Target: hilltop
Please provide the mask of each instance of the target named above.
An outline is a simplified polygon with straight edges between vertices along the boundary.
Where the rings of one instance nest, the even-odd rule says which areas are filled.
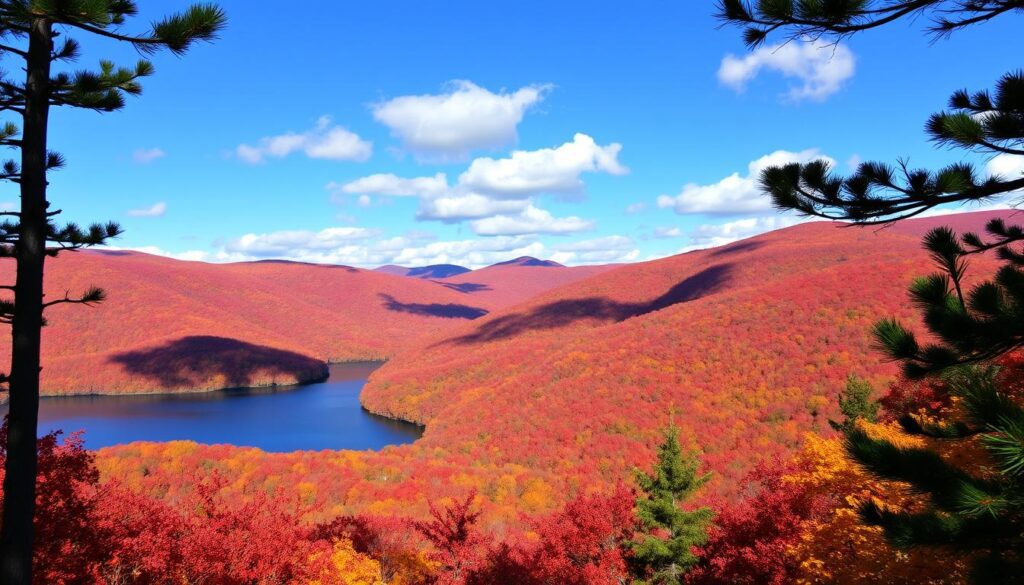
[[[320,378],[326,374],[326,362],[384,360],[426,339],[433,338],[461,322],[475,319],[541,291],[591,274],[568,268],[546,271],[542,278],[535,278],[531,268],[505,268],[498,277],[480,270],[481,278],[452,282],[398,276],[350,267],[274,261],[215,264],[182,261],[127,251],[87,251],[59,256],[47,263],[47,294],[51,299],[98,284],[108,291],[108,300],[96,307],[56,306],[46,312],[51,325],[44,329],[42,385],[46,394],[174,391],[291,383]],[[0,354],[9,352],[9,337],[0,337]]]
[[[470,269],[462,266],[450,264],[437,264],[419,267],[406,267],[394,265],[387,265],[379,267],[373,270],[388,274],[418,278],[432,279],[433,278],[444,278],[470,272]]]

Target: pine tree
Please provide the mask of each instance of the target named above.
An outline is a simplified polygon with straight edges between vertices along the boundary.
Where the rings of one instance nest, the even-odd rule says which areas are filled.
[[[0,322],[12,324],[12,361],[9,373],[2,378],[9,391],[9,431],[6,449],[2,527],[0,531],[0,581],[12,585],[28,585],[32,580],[33,513],[35,501],[41,329],[45,323],[43,312],[49,306],[66,303],[90,305],[104,300],[103,290],[97,288],[47,301],[43,291],[45,259],[61,252],[102,244],[122,231],[115,223],[97,224],[84,228],[72,223],[60,225],[54,220],[61,211],[51,209],[47,194],[47,173],[64,165],[63,157],[47,148],[50,107],[70,107],[110,113],[124,107],[124,96],[140,94],[140,79],[154,72],[150,62],[141,59],[133,68],[118,67],[108,61],[100,61],[97,70],[62,70],[62,66],[79,58],[79,44],[67,35],[75,31],[130,43],[146,55],[165,48],[180,55],[196,41],[213,39],[226,22],[222,11],[214,5],[197,5],[180,14],[155,22],[149,32],[138,36],[124,34],[120,27],[138,11],[134,0],[4,0],[0,2],[0,54],[18,64],[12,71],[25,74],[20,82],[0,72],[0,111],[20,117],[22,127],[11,121],[0,127],[0,145],[20,150],[20,160],[9,160],[0,167],[0,178],[20,185],[21,209],[1,214],[9,219],[0,224],[0,257],[13,258],[16,263],[16,282],[0,286],[14,295],[0,301]]]
[[[684,455],[678,440],[679,429],[671,425],[664,433],[664,440],[658,449],[658,460],[652,474],[636,471],[635,480],[641,493],[637,500],[637,516],[647,532],[632,543],[633,563],[638,574],[652,584],[676,585],[682,583],[685,573],[698,561],[693,549],[706,543],[713,512],[706,506],[689,512],[681,508],[709,478],[711,473],[698,474],[700,463],[694,455]]]
[[[840,412],[845,416],[842,422],[829,421],[831,426],[837,430],[851,429],[857,420],[864,420],[868,422],[876,422],[878,417],[879,403],[872,399],[873,389],[867,381],[852,374],[848,378],[844,390],[839,399]]]
[[[880,349],[901,363],[908,378],[939,377],[960,402],[949,420],[925,424],[908,415],[900,419],[906,431],[959,442],[979,436],[988,456],[976,474],[957,466],[927,448],[903,449],[884,439],[871,438],[859,425],[844,425],[848,452],[879,478],[904,481],[929,498],[929,508],[916,513],[892,512],[867,503],[862,511],[866,520],[883,526],[888,537],[897,545],[952,545],[978,558],[975,579],[984,583],[1013,582],[1024,568],[1019,552],[1024,546],[1024,412],[1017,401],[1006,394],[992,360],[1024,344],[1024,253],[1018,247],[1024,239],[1024,228],[996,219],[987,224],[988,239],[972,233],[959,236],[946,227],[929,232],[923,242],[940,271],[913,283],[910,293],[935,341],[922,346],[912,332],[893,319],[882,320],[874,331]],[[957,162],[936,171],[912,168],[903,160],[894,165],[865,162],[849,178],[836,175],[825,161],[768,168],[760,176],[761,186],[778,208],[810,216],[849,221],[864,225],[883,224],[913,217],[942,204],[980,202],[1024,188],[1024,177],[984,177],[969,163]],[[752,48],[763,43],[772,32],[784,31],[793,42],[826,37],[837,39],[908,17],[933,14],[930,32],[940,37],[1002,15],[1024,13],[1023,0],[908,0],[889,2],[866,0],[762,0],[753,5],[743,0],[721,0],[719,18],[744,27],[744,39]],[[1024,156],[1024,71],[1007,73],[996,83],[995,92],[959,90],[950,97],[948,110],[932,115],[924,128],[936,144],[991,156]],[[993,250],[1004,263],[993,279],[963,290],[968,257]]]

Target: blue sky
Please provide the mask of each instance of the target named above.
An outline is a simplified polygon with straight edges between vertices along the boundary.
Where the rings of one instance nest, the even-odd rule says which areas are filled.
[[[793,221],[771,211],[747,176],[765,163],[827,155],[843,170],[856,158],[887,160],[908,155],[914,165],[933,166],[955,160],[960,154],[934,148],[923,136],[923,123],[958,88],[982,89],[1019,64],[1019,17],[1009,16],[935,42],[920,31],[926,23],[908,21],[850,39],[833,48],[794,44],[750,55],[735,28],[718,28],[710,2],[335,2],[304,0],[293,14],[277,2],[221,1],[231,21],[219,42],[198,46],[185,56],[156,55],[156,73],[122,112],[102,115],[83,111],[55,111],[51,121],[51,147],[66,154],[68,167],[52,176],[50,197],[71,221],[118,220],[127,230],[115,245],[193,259],[225,261],[274,257],[365,266],[451,262],[477,266],[525,254],[578,263],[643,260],[739,238]],[[127,64],[139,57],[130,48],[77,36],[84,44],[82,67],[105,57]],[[1018,173],[1021,161],[1001,160],[1000,169]],[[172,10],[185,3],[148,3],[148,9]],[[16,192],[8,186],[0,202],[16,201]],[[140,24],[159,13],[144,13]]]

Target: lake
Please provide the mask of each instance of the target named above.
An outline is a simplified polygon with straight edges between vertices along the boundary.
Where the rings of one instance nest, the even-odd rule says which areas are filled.
[[[40,405],[40,434],[59,429],[66,431],[84,430],[85,445],[92,449],[135,441],[191,440],[202,443],[250,446],[273,452],[330,449],[378,449],[390,445],[410,443],[422,435],[422,427],[377,416],[362,409],[357,397],[367,378],[380,363],[331,365],[329,379],[322,383],[274,388],[236,389],[201,393],[144,395],[44,397]],[[6,414],[6,406],[1,406],[0,415]]]

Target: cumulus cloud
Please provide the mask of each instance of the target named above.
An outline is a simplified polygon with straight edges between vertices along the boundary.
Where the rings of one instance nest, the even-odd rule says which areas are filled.
[[[617,160],[622,146],[616,142],[605,146],[597,145],[593,137],[577,132],[572,141],[555,148],[548,148],[531,151],[514,151],[509,157],[500,159],[480,158],[473,161],[468,168],[459,178],[459,183],[469,189],[497,196],[509,197],[531,195],[542,193],[577,193],[583,190],[582,173],[602,172],[614,175],[628,174],[628,169]]]
[[[403,178],[389,173],[381,173],[360,178],[344,184],[330,183],[327,188],[336,192],[346,194],[372,195],[410,197],[432,197],[445,194],[449,189],[446,174],[438,173],[432,177]]]
[[[738,91],[743,91],[749,82],[763,70],[775,71],[787,78],[794,79],[797,83],[790,87],[784,98],[793,101],[809,100],[821,101],[840,90],[845,82],[854,76],[855,69],[855,57],[848,47],[842,44],[833,44],[817,40],[804,42],[795,41],[782,44],[763,46],[742,57],[729,54],[724,57],[718,71],[718,81]]]
[[[475,149],[499,147],[514,143],[517,138],[517,127],[527,110],[542,100],[550,85],[530,85],[511,93],[504,92],[494,93],[471,82],[462,80],[451,82],[443,94],[402,96],[372,105],[372,111],[375,119],[389,128],[393,134],[400,139],[405,147],[417,153],[449,158],[462,158]]]
[[[373,195],[420,198],[416,219],[450,222],[471,221],[471,227],[480,235],[499,235],[535,233],[568,233],[589,229],[593,222],[577,217],[556,218],[536,205],[535,199],[543,194],[583,193],[584,185],[581,176],[585,173],[604,173],[617,175],[629,172],[617,159],[622,146],[617,144],[599,145],[589,136],[577,133],[572,141],[558,147],[527,151],[514,151],[507,159],[476,158],[452,185],[444,173],[423,177],[405,178],[390,174],[375,174],[342,184],[332,183],[327,186],[337,197]]]
[[[767,232],[799,224],[808,220],[804,217],[776,216],[746,218],[715,224],[702,224],[690,233],[690,244],[680,249],[679,253],[725,245],[740,240]]]
[[[150,164],[156,160],[166,156],[166,152],[159,148],[154,147],[154,148],[135,150],[132,154],[132,160],[137,163],[142,164]]]
[[[151,206],[143,208],[132,209],[125,213],[130,217],[161,217],[166,214],[167,206],[165,202],[157,202]]]
[[[747,175],[741,176],[737,171],[711,185],[686,184],[676,196],[662,195],[656,200],[659,208],[673,208],[678,214],[696,213],[733,215],[731,214],[763,213],[772,210],[770,199],[761,192],[758,183],[760,172],[766,168],[797,162],[804,163],[818,159],[826,160],[830,165],[834,165],[835,161],[823,155],[816,149],[809,149],[798,152],[779,150],[748,163]]]
[[[223,250],[229,254],[237,254],[247,257],[261,258],[268,257],[287,257],[299,250],[310,252],[324,252],[352,246],[380,234],[377,230],[354,227],[334,227],[324,229],[317,232],[302,230],[290,230],[259,234],[249,233],[227,243]]]
[[[557,245],[553,248],[555,252],[551,255],[551,259],[564,264],[600,264],[628,262],[638,260],[640,253],[634,242],[631,238],[619,235],[613,235]]]
[[[313,129],[300,133],[289,132],[281,135],[261,138],[257,145],[241,144],[236,149],[236,157],[249,164],[261,164],[269,158],[283,158],[295,152],[303,152],[308,158],[333,160],[356,161],[362,162],[369,159],[372,154],[372,143],[364,140],[354,133],[340,126],[333,125],[329,116],[322,116]]]
[[[554,217],[551,212],[529,205],[517,215],[498,215],[473,221],[471,225],[475,233],[486,236],[505,235],[541,234],[566,234],[589,230],[593,228],[593,222],[574,216],[559,218]]]
[[[480,219],[504,214],[521,212],[531,205],[530,199],[508,200],[496,199],[476,193],[453,192],[439,197],[424,198],[421,202],[416,217],[422,220],[438,220],[451,223],[467,220]]]
[[[450,263],[476,268],[522,256],[545,257],[545,246],[531,236],[501,236],[494,238],[431,242],[425,245],[407,247],[392,256],[392,263],[407,266],[411,266]]]
[[[1020,178],[1024,173],[1024,156],[1008,154],[1003,153],[994,157],[986,164],[986,171],[989,176],[997,176],[1009,180],[1014,180]]]

